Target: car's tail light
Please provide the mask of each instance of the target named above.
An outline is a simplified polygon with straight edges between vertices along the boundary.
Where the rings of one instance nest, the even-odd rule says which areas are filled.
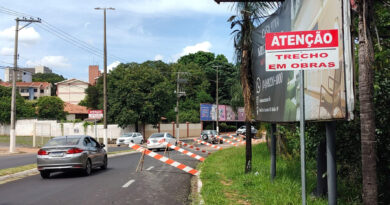
[[[41,149],[38,151],[38,155],[48,155],[48,154],[45,150]]]
[[[77,148],[71,148],[73,149],[69,149],[67,152],[67,154],[74,154],[83,152],[84,150]]]
[[[147,140],[147,144],[150,144],[150,142],[151,141]]]
[[[164,138],[160,140],[159,139],[159,143],[164,143],[165,142],[165,138]]]

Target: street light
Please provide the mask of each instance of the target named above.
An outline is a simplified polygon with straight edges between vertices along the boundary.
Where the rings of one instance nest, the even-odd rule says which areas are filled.
[[[106,10],[115,10],[115,9],[111,7],[107,8],[102,8],[98,7],[94,9],[97,10],[103,10],[104,12],[104,65],[103,84],[103,89],[104,103],[103,108],[104,112],[103,113],[104,123],[103,142],[106,146],[105,145],[105,150],[108,151],[107,134],[107,76],[107,55],[106,36]]]

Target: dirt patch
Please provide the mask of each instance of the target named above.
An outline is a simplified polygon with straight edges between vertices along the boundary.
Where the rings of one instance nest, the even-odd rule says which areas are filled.
[[[232,185],[232,181],[230,180],[224,181],[226,180],[222,180],[220,181],[222,185],[223,184],[225,186],[231,186]]]
[[[20,147],[16,147],[15,153],[9,153],[9,147],[0,147],[0,156],[12,155],[23,154],[34,154],[38,152],[39,148],[34,148]]]

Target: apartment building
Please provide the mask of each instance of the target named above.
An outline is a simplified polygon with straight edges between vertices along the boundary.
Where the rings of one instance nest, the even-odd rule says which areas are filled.
[[[65,80],[54,84],[58,87],[57,88],[56,92],[57,96],[65,102],[72,104],[77,104],[86,97],[85,89],[87,89],[89,84],[86,82],[76,79],[72,78],[74,79]]]
[[[16,82],[16,86],[17,90],[20,94],[23,97],[27,100],[35,100],[43,96],[50,96],[52,87],[51,83],[45,82]],[[12,87],[12,83],[6,82],[0,82],[0,85],[3,86],[8,87]]]
[[[16,81],[27,82],[32,82],[32,75],[36,73],[52,73],[52,70],[49,68],[45,66],[37,66],[33,68],[18,68],[16,71],[16,77],[17,75]],[[4,77],[5,82],[12,82],[13,76],[13,72],[12,68],[6,68],[5,71],[5,79]]]

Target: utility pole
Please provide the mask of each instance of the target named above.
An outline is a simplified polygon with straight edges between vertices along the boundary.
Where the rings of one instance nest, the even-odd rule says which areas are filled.
[[[104,100],[103,111],[104,126],[103,137],[103,142],[106,146],[105,145],[105,150],[108,151],[107,132],[107,55],[106,36],[106,10],[115,10],[115,8],[110,8],[112,7],[106,8],[102,8],[98,7],[94,9],[97,10],[103,10],[104,12],[104,64],[103,85],[103,95]]]
[[[220,67],[222,66],[214,66],[212,67],[216,68],[216,112],[217,110],[216,115],[216,129],[219,136],[219,91],[218,93],[219,87],[219,78],[218,74],[219,68]]]
[[[176,123],[177,133],[176,131],[177,137],[177,141],[180,141],[180,136],[179,131],[180,133],[179,124],[179,101],[180,97],[179,90],[179,80],[180,72],[178,72],[177,75],[177,88],[176,92],[177,98],[176,115]]]
[[[17,67],[18,47],[18,32],[27,26],[34,22],[36,22],[40,23],[42,19],[36,18],[38,19],[30,18],[28,19],[24,17],[20,19],[18,18],[14,19],[16,20],[15,37],[14,54],[14,67],[12,70],[12,86],[11,107],[11,117],[10,141],[10,145],[9,152],[11,153],[15,152],[16,140],[15,132],[16,116],[16,80],[17,76],[16,71]],[[28,22],[28,23],[19,29],[19,22]]]

